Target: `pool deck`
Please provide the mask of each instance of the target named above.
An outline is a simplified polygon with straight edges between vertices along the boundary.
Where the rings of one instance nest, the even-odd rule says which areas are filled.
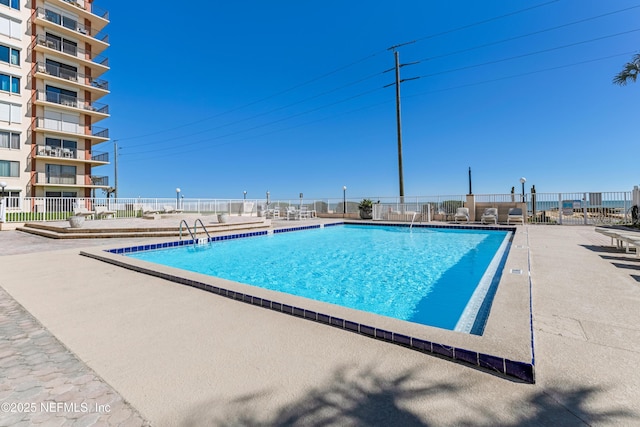
[[[533,288],[533,325],[535,340],[536,384],[527,384],[460,364],[306,320],[287,316],[150,276],[143,275],[79,255],[80,250],[129,246],[168,239],[132,238],[125,239],[53,240],[14,231],[0,231],[0,386],[0,403],[73,402],[88,404],[89,411],[56,411],[28,413],[0,412],[0,425],[93,425],[231,425],[390,425],[415,426],[438,425],[508,426],[519,425],[638,425],[640,418],[640,264],[639,258],[610,247],[610,239],[585,226],[535,226],[517,226],[528,250]],[[324,221],[289,221],[293,226]]]

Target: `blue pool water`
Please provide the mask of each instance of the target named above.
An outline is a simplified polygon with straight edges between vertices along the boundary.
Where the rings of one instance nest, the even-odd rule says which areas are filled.
[[[408,321],[454,330],[463,315],[469,316],[468,305],[480,282],[497,283],[494,278],[485,276],[487,269],[495,271],[496,259],[505,257],[508,235],[507,231],[379,226],[346,225],[216,242],[205,246],[187,246],[128,254],[134,258],[196,272]],[[479,308],[483,303],[475,300],[475,306]],[[496,256],[500,247],[504,252]],[[471,323],[478,323],[474,318]]]

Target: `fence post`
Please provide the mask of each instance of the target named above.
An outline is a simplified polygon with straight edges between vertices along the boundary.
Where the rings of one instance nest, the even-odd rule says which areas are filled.
[[[588,223],[587,202],[587,193],[583,193],[583,197],[582,199],[584,223],[584,225],[587,225]]]
[[[562,225],[563,223],[562,201],[562,195],[560,192],[558,195],[558,221],[559,225]]]

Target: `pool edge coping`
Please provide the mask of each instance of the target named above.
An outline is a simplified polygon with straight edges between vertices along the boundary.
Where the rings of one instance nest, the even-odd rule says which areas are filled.
[[[531,328],[530,347],[531,362],[522,361],[481,351],[470,350],[459,345],[449,345],[434,341],[416,337],[413,333],[401,333],[390,330],[396,328],[382,328],[357,321],[360,316],[335,316],[299,306],[311,301],[303,297],[282,298],[283,302],[273,300],[271,293],[286,295],[277,291],[270,291],[266,293],[269,299],[232,289],[236,284],[241,286],[241,290],[245,288],[258,290],[257,294],[264,294],[264,289],[249,285],[212,277],[214,284],[208,283],[207,276],[178,269],[154,264],[121,256],[125,254],[148,250],[193,245],[195,240],[182,240],[182,241],[140,245],[129,248],[105,249],[89,249],[80,251],[80,255],[105,262],[134,271],[189,286],[232,299],[335,327],[439,357],[529,383],[535,383],[535,369],[533,347],[533,332]],[[212,237],[205,239],[198,239],[195,243],[226,240],[303,230],[347,224],[368,225],[396,225],[408,228],[409,224],[340,221],[321,225],[297,226]],[[437,225],[414,224],[415,227],[426,228],[482,229],[502,231],[512,231],[515,239],[516,227]],[[529,318],[531,320],[531,285],[530,274],[527,273]],[[344,308],[347,313],[359,311],[354,309]],[[420,324],[427,331],[435,328]],[[293,299],[296,304],[286,303],[289,299]],[[333,305],[328,303],[310,304],[311,305]],[[232,286],[217,286],[219,282]],[[190,274],[177,274],[183,271]],[[503,278],[507,269],[505,264]],[[393,321],[408,323],[397,319]],[[527,246],[527,261],[529,255]],[[196,277],[192,279],[184,276]]]

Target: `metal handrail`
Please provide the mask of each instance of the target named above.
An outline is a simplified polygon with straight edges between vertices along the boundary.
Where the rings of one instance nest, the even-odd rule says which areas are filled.
[[[197,223],[199,222],[204,230],[208,237],[209,240],[211,237],[206,228],[202,222],[198,217],[194,222],[194,231],[192,232],[185,219],[181,220],[179,232],[180,240],[182,240],[182,234],[183,226],[182,228],[183,223],[190,235],[194,243],[194,245],[198,243],[197,232]]]
[[[197,233],[197,223],[199,222],[204,230],[208,237],[209,240],[211,237],[208,232],[206,228],[199,217],[194,222],[194,233],[198,234]]]

